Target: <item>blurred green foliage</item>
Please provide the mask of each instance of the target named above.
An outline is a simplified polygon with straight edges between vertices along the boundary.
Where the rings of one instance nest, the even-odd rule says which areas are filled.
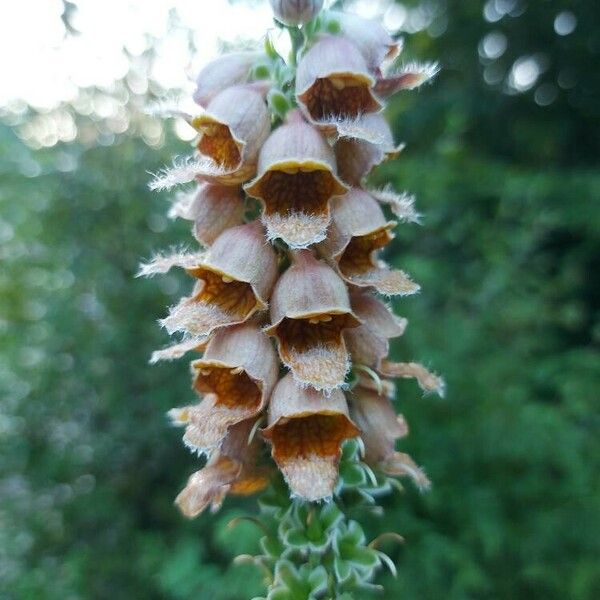
[[[381,168],[372,180],[417,193],[425,226],[401,226],[388,258],[411,273],[424,289],[420,296],[395,303],[398,312],[411,320],[407,334],[393,346],[397,358],[421,360],[446,376],[448,398],[421,397],[410,382],[400,382],[397,404],[411,425],[411,435],[402,446],[424,465],[435,486],[423,497],[412,489],[385,500],[385,517],[365,523],[370,538],[390,529],[407,538],[403,548],[383,547],[398,562],[398,579],[382,576],[387,598],[464,600],[471,599],[591,600],[600,597],[600,418],[597,411],[600,385],[600,177],[598,166],[599,77],[596,69],[598,8],[584,0],[531,2],[524,13],[489,24],[482,19],[482,3],[447,1],[438,17],[446,27],[434,36],[424,31],[410,38],[406,54],[422,58],[442,57],[445,69],[433,87],[399,98],[389,109],[398,137],[410,143],[403,157]],[[133,280],[138,263],[155,250],[190,241],[186,225],[166,221],[166,199],[147,190],[148,171],[156,170],[186,148],[172,139],[160,150],[125,137],[112,146],[86,149],[74,144],[36,153],[26,148],[7,127],[0,131],[0,341],[2,352],[0,367],[0,597],[9,600],[102,599],[243,600],[261,592],[261,574],[249,566],[230,564],[235,555],[256,552],[261,531],[248,521],[228,529],[232,517],[257,510],[254,501],[228,501],[223,512],[186,523],[173,507],[171,501],[197,463],[181,445],[179,432],[168,428],[164,412],[191,399],[186,363],[148,367],[149,353],[167,342],[155,321],[190,285],[178,273],[151,281]],[[559,92],[551,106],[537,106],[532,91],[512,96],[484,83],[477,46],[490,30],[502,30],[509,40],[505,64],[525,53],[546,53],[552,66],[542,76],[548,82],[566,68],[579,84]],[[576,31],[560,38],[552,33],[553,18],[567,8],[579,17]]]

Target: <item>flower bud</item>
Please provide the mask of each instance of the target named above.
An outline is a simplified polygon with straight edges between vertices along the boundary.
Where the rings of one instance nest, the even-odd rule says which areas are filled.
[[[181,300],[179,304],[171,309],[169,316],[161,322],[170,333],[181,332],[193,337],[209,335],[215,329],[244,322],[257,312],[265,309],[277,276],[277,255],[271,246],[265,242],[263,226],[257,221],[248,224],[228,229],[218,237],[206,253],[194,265],[186,264],[186,271],[199,280],[192,296]]]
[[[216,166],[219,174],[198,174],[202,178],[228,185],[238,184],[250,178],[255,173],[258,151],[269,134],[271,122],[266,103],[262,94],[248,87],[237,86],[229,88],[218,94],[208,105],[205,113],[192,119],[192,126],[199,131],[200,136],[196,146],[200,155],[211,160]]]
[[[251,419],[240,423],[231,427],[220,451],[213,454],[204,468],[194,473],[189,479],[186,486],[177,497],[175,502],[186,517],[193,518],[199,515],[204,509],[210,505],[213,512],[219,508],[228,493],[239,495],[249,495],[261,490],[268,485],[268,480],[262,470],[256,468],[255,463],[257,456],[258,445],[256,441],[249,444],[249,436],[255,424],[255,420]]]
[[[199,185],[196,190],[189,194],[180,194],[168,214],[172,217],[178,217],[188,220],[194,221],[193,233],[198,242],[204,246],[210,246],[221,233],[230,228],[243,224],[245,207],[240,187],[209,184],[205,183]]]
[[[296,26],[304,24],[313,19],[321,10],[323,6],[323,0],[270,0],[270,2],[275,18],[286,25],[291,26]]]
[[[388,398],[374,391],[368,390],[359,386],[353,390],[351,398],[351,415],[361,431],[361,435],[365,448],[365,459],[367,463],[382,470],[385,474],[393,476],[409,476],[420,489],[427,489],[431,484],[422,469],[417,466],[409,455],[395,451],[395,441],[408,435],[408,428],[404,418],[396,413]]]
[[[354,364],[361,364],[377,370],[382,362],[389,354],[389,339],[402,336],[407,325],[407,320],[396,316],[386,304],[371,294],[363,292],[357,292],[350,295],[352,311],[363,324],[359,327],[347,330],[344,335],[346,343]]]
[[[303,121],[298,112],[290,113],[288,122],[274,131],[263,146],[259,156],[257,177],[244,187],[247,193],[260,200],[264,208],[262,218],[271,239],[280,238],[293,248],[302,248],[324,239],[326,230],[330,220],[330,199],[336,195],[344,194],[348,189],[336,175],[335,157],[325,138],[315,128]]]
[[[200,72],[197,77],[197,87],[193,97],[194,101],[204,108],[221,92],[227,88],[246,83],[249,78],[252,66],[261,58],[262,52],[237,52],[224,55],[208,63]]]
[[[210,341],[202,358],[193,362],[191,366],[194,377],[193,387],[199,393],[204,395],[203,400],[197,405],[188,408],[188,424],[183,440],[189,448],[202,452],[218,448],[232,425],[256,416],[262,411],[276,382],[278,373],[278,362],[276,353],[268,337],[253,322],[219,330]]]
[[[329,11],[328,17],[334,19],[340,26],[341,34],[352,41],[362,54],[370,70],[374,71],[380,68],[383,63],[392,61],[401,51],[402,43],[394,40],[379,22],[373,19],[365,19],[355,14],[337,11]]]
[[[362,189],[354,188],[343,197],[335,198],[332,202],[332,222],[327,238],[320,246],[323,253],[336,263],[340,275],[348,282],[359,287],[374,287],[378,292],[388,295],[407,295],[415,293],[420,289],[403,271],[391,270],[387,264],[377,258],[377,252],[386,246],[394,237],[391,231],[397,223],[393,221],[387,221],[377,201]]]
[[[336,143],[334,148],[339,175],[343,181],[351,185],[360,186],[365,177],[370,173],[373,168],[388,159],[396,157],[403,149],[404,145],[396,146],[394,142],[392,132],[384,116],[379,113],[373,113],[362,116],[362,126],[371,133],[371,141],[354,137],[342,137]]]
[[[343,333],[346,329],[359,326],[360,322],[352,312],[345,284],[332,269],[322,262],[315,259],[309,250],[295,252],[291,267],[280,277],[273,292],[270,312],[272,325],[265,331],[277,339],[280,358],[300,384],[312,386],[316,389],[329,391],[342,385],[350,364]]]
[[[340,36],[326,36],[316,43],[304,56],[298,65],[296,81],[296,95],[299,106],[309,120],[313,123],[334,128],[337,121],[354,120],[366,113],[377,112],[383,107],[372,91],[375,82],[360,51],[348,40]]]
[[[278,382],[273,392],[270,404],[268,427],[261,433],[272,443],[272,456],[285,477],[292,494],[309,501],[321,500],[332,496],[338,475],[338,466],[341,454],[341,445],[344,440],[358,435],[359,431],[348,415],[346,400],[343,393],[338,389],[327,395],[309,388],[301,387],[289,374]]]

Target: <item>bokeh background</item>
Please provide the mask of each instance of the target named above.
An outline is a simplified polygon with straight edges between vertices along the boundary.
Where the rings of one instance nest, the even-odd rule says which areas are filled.
[[[425,225],[401,227],[387,259],[410,271],[424,288],[420,296],[395,302],[397,311],[411,320],[407,334],[393,346],[396,358],[420,360],[446,375],[448,398],[422,397],[411,382],[400,382],[397,403],[413,428],[404,447],[425,466],[435,486],[424,497],[412,490],[385,500],[385,518],[366,523],[371,535],[393,529],[407,538],[404,547],[388,549],[400,569],[397,579],[382,575],[389,599],[426,600],[500,599],[589,600],[600,598],[600,287],[598,274],[600,263],[600,4],[591,0],[407,0],[347,3],[364,15],[383,13],[387,27],[406,36],[405,59],[440,60],[443,70],[432,86],[398,96],[388,109],[397,138],[409,144],[401,157],[379,169],[372,181],[416,192]],[[148,192],[149,174],[189,150],[190,130],[181,123],[159,120],[145,109],[189,94],[191,74],[217,50],[252,43],[271,23],[266,2],[211,0],[21,0],[0,6],[0,513],[0,598],[10,600],[100,599],[243,600],[261,591],[261,575],[249,566],[231,566],[232,556],[255,550],[260,532],[250,523],[227,529],[232,516],[256,512],[256,501],[228,501],[220,513],[187,523],[172,506],[173,498],[197,463],[164,419],[167,409],[191,401],[186,363],[148,366],[149,353],[168,341],[155,322],[190,285],[180,273],[149,281],[133,280],[138,263],[157,250],[190,240],[187,224],[167,221],[168,196]]]

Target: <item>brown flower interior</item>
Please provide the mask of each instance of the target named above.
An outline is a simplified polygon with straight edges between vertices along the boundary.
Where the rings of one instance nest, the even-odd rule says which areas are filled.
[[[342,273],[347,276],[361,274],[366,272],[372,269],[376,266],[374,262],[375,258],[374,253],[387,245],[392,237],[387,229],[382,229],[373,233],[361,236],[352,237],[339,260],[339,267]]]
[[[316,121],[323,121],[332,117],[348,119],[353,119],[358,117],[362,114],[379,110],[379,105],[372,95],[367,81],[348,75],[339,75],[326,78],[319,78],[302,97],[311,116]]]
[[[259,407],[261,400],[261,392],[259,386],[240,368],[219,367],[213,366],[204,368],[200,365],[194,383],[194,388],[201,393],[214,393],[216,397],[215,406],[224,406],[228,408],[243,408],[253,411]]]
[[[303,170],[301,167],[282,170],[275,170],[269,171],[263,176],[260,188],[260,193],[265,203],[265,213],[269,215],[276,214],[285,215],[289,213],[302,213],[310,215],[324,215],[327,211],[327,203],[332,196],[337,193],[339,186],[330,172],[326,170]]]
[[[291,319],[285,318],[277,328],[277,335],[282,345],[282,355],[291,349],[301,353],[316,347],[338,346],[341,342],[343,329],[355,326],[355,320],[351,315],[345,314],[338,315],[322,314],[311,318],[299,319]]]
[[[273,455],[276,461],[284,464],[290,460],[307,459],[315,455],[320,457],[339,456],[340,446],[343,440],[355,436],[358,432],[349,419],[342,414],[316,414],[293,418],[286,422],[275,426],[272,431],[271,438],[273,446]]]
[[[256,307],[258,302],[250,284],[232,279],[224,275],[202,267],[197,268],[187,270],[191,275],[203,281],[202,289],[193,297],[193,301],[219,308],[223,312],[244,320]]]
[[[218,165],[227,170],[232,170],[237,168],[241,161],[241,155],[238,147],[231,133],[230,129],[226,125],[218,123],[205,123],[198,126],[201,136],[198,142],[197,147],[200,153],[213,159]]]

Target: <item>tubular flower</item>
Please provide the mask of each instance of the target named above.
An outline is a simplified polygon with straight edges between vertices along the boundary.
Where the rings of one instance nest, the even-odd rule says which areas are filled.
[[[248,82],[252,66],[260,60],[263,55],[259,52],[237,52],[224,55],[208,63],[199,73],[197,79],[197,86],[193,96],[194,101],[205,109],[220,92],[230,87],[244,84]]]
[[[272,456],[283,474],[293,494],[310,501],[321,500],[332,496],[338,475],[337,469],[341,453],[341,444],[344,440],[358,435],[359,430],[349,417],[346,400],[341,390],[334,390],[330,395],[300,386],[289,373],[276,386],[269,405],[268,427],[262,431],[263,435],[272,444]]]
[[[268,534],[256,563],[275,571],[266,597],[288,597],[301,590],[310,596],[350,597],[359,589],[369,589],[376,567],[393,562],[373,543],[368,545],[358,523],[347,519],[340,507],[373,508],[379,494],[392,489],[391,476],[410,476],[420,489],[430,485],[424,473],[407,454],[397,451],[394,445],[409,432],[403,417],[396,415],[391,400],[397,394],[393,378],[414,378],[424,391],[444,394],[444,381],[419,363],[391,361],[391,341],[403,335],[407,325],[379,295],[412,295],[420,288],[407,275],[384,262],[378,254],[390,246],[397,223],[419,222],[413,195],[386,187],[368,191],[365,181],[375,167],[401,151],[383,114],[383,99],[397,91],[415,87],[434,74],[434,65],[408,65],[393,73],[388,68],[402,48],[377,22],[335,11],[320,12],[324,0],[271,0],[276,27],[290,36],[291,56],[285,61],[267,36],[264,52],[231,53],[207,65],[199,74],[194,99],[203,109],[195,119],[181,113],[198,131],[195,154],[157,172],[150,187],[161,190],[188,183],[192,189],[177,194],[168,214],[193,222],[196,250],[159,254],[140,268],[139,274],[151,276],[181,267],[194,281],[193,291],[172,307],[161,325],[180,337],[152,355],[151,362],[176,359],[194,352],[191,369],[195,403],[169,411],[173,424],[183,426],[183,442],[195,453],[207,457],[204,467],[192,474],[175,502],[186,517],[195,517],[209,507],[216,511],[228,494],[250,494],[272,484],[260,504],[277,522],[277,539]],[[314,551],[322,558],[320,566],[305,558]],[[322,507],[306,503],[332,500]],[[271,477],[276,466],[284,477]]]
[[[350,185],[359,187],[365,178],[372,170],[376,166],[389,159],[395,158],[403,149],[403,145],[395,146],[391,130],[383,115],[379,113],[373,113],[362,116],[362,124],[371,134],[370,140],[353,137],[342,137],[336,142],[334,149],[337,163],[338,173],[342,180]]]
[[[373,71],[380,69],[383,63],[393,61],[398,55],[402,48],[402,42],[393,39],[380,23],[373,19],[365,19],[354,14],[337,11],[329,11],[329,18],[334,20],[339,24],[341,33],[357,47],[363,56],[369,69]]]
[[[372,287],[382,294],[391,295],[408,295],[416,293],[420,288],[402,271],[390,269],[388,265],[377,257],[377,252],[385,247],[395,236],[391,232],[397,223],[387,220],[377,201],[365,191],[355,188],[342,197],[334,199],[332,203],[332,224],[328,237],[320,246],[322,251],[336,266],[341,276],[350,284],[361,287]]]
[[[358,386],[351,397],[351,415],[361,431],[361,435],[365,448],[365,461],[390,476],[409,476],[420,489],[426,489],[431,485],[422,469],[418,467],[411,457],[407,454],[395,451],[395,441],[408,435],[408,427],[402,415],[397,415],[389,399],[383,394]]]
[[[188,422],[184,436],[186,445],[196,451],[203,452],[218,448],[230,427],[235,424],[256,416],[265,408],[271,391],[277,380],[278,368],[277,356],[267,336],[254,324],[249,323],[225,329],[217,332],[207,345],[206,351],[201,359],[192,362],[193,386],[198,393],[204,396],[199,404],[187,408]]]
[[[227,494],[242,495],[249,495],[259,491],[267,486],[269,480],[264,470],[256,467],[256,461],[259,448],[258,441],[249,442],[249,437],[255,425],[255,420],[250,419],[239,423],[230,428],[221,449],[213,454],[204,468],[192,474],[185,487],[176,498],[175,502],[186,517],[193,518],[199,515],[210,505],[213,512],[219,508]]]
[[[168,214],[172,217],[178,217],[194,222],[193,231],[194,236],[199,243],[204,246],[209,246],[227,229],[243,224],[245,209],[240,187],[219,185],[203,183],[198,186],[197,190],[189,194],[182,194],[176,200]]]
[[[264,231],[260,223],[255,222],[229,229],[222,233],[204,255],[193,265],[188,265],[186,269],[188,273],[199,280],[191,297],[182,299],[179,304],[171,309],[170,314],[161,322],[170,333],[180,332],[192,336],[204,336],[221,327],[241,323],[247,320],[254,314],[267,308],[267,303],[277,276],[277,257],[273,248],[265,243]]]
[[[323,0],[270,0],[270,2],[275,18],[281,22],[289,26],[296,26],[306,23],[315,17],[321,10],[323,6]]]
[[[323,136],[313,127],[305,122],[298,112],[293,112],[286,123],[274,131],[264,145],[259,156],[257,177],[245,187],[246,193],[260,200],[264,208],[262,218],[271,239],[280,238],[292,248],[302,248],[323,240],[330,220],[330,201],[332,197],[345,193],[348,189],[337,176],[335,158],[332,150]]]
[[[352,312],[346,287],[343,282],[330,267],[315,258],[309,249],[294,253],[292,266],[280,277],[274,289],[270,308],[271,326],[265,331],[276,338],[281,360],[291,371],[296,381],[303,385],[308,385],[318,390],[330,391],[341,386],[350,367],[349,357],[343,336],[344,330],[359,326],[360,322]]]
[[[348,349],[351,355],[353,363],[363,365],[378,370],[383,360],[389,355],[389,340],[403,335],[407,325],[407,320],[396,316],[386,304],[368,292],[356,292],[350,295],[352,311],[362,323],[359,327],[347,330],[344,335]]]
[[[299,105],[305,115],[312,123],[323,126],[328,129],[335,128],[337,122],[355,120],[366,113],[379,112],[382,106],[373,91],[376,82],[370,71],[364,58],[356,46],[341,36],[326,36],[315,44],[304,56],[298,66],[296,82],[296,97]]]
[[[250,87],[237,86],[226,89],[218,94],[208,105],[205,112],[192,120],[192,126],[200,132],[197,148],[200,155],[210,160],[215,166],[214,171],[206,174],[199,173],[199,177],[228,185],[239,184],[253,176],[256,170],[258,151],[269,134],[271,121],[263,95]]]

